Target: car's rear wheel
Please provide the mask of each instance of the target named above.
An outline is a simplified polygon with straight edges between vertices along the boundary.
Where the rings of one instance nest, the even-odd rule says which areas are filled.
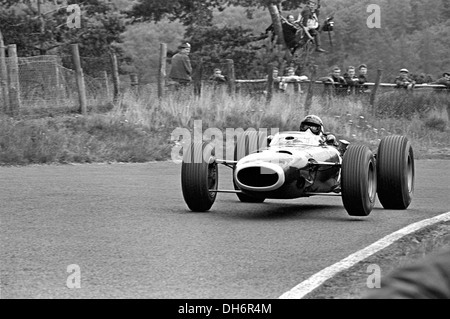
[[[412,200],[414,189],[415,170],[413,150],[411,144],[406,137],[394,135],[384,138],[380,143],[378,150],[376,159],[377,163],[378,195],[379,201],[385,209],[397,209],[402,210],[407,208],[410,204]]]
[[[346,152],[344,156],[341,171],[341,188],[343,204],[347,212],[350,216],[368,216],[371,212],[374,206],[376,198],[377,185],[376,164],[374,156],[372,152],[367,146],[361,145],[351,145]]]
[[[237,161],[248,155],[257,151],[262,148],[267,147],[267,136],[264,132],[254,131],[247,131],[237,137],[236,144],[234,150],[234,160]],[[252,196],[245,194],[241,193],[237,193],[238,198],[241,202],[250,203],[261,203],[265,201],[265,197],[260,197]],[[233,182],[235,190],[240,190],[235,180],[234,175],[234,169],[233,172]]]
[[[200,143],[197,142],[190,145],[183,157],[181,177],[183,197],[188,207],[194,212],[204,212],[209,210],[215,201],[217,193],[213,191],[218,189],[218,166],[214,159],[214,147],[206,142]]]

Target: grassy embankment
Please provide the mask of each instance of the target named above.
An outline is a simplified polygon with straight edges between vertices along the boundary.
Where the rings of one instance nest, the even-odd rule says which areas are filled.
[[[171,134],[176,127],[184,127],[192,130],[194,120],[202,120],[203,130],[214,127],[223,130],[227,128],[261,128],[287,130],[297,130],[300,122],[304,115],[303,104],[304,96],[295,99],[284,95],[275,96],[268,106],[263,99],[239,95],[233,98],[225,94],[220,96],[214,95],[212,91],[205,90],[201,99],[189,96],[167,98],[160,104],[155,94],[142,94],[139,98],[129,92],[123,96],[119,104],[91,108],[89,115],[84,117],[73,113],[47,109],[23,108],[21,115],[15,118],[0,116],[0,165],[16,165],[62,163],[125,162],[142,162],[169,159],[174,143],[171,139]],[[422,93],[411,94],[399,93],[381,95],[378,102],[379,114],[375,117],[360,101],[348,100],[336,100],[331,104],[326,102],[320,97],[315,97],[310,113],[321,116],[328,131],[333,132],[338,138],[368,144],[374,149],[382,137],[392,134],[406,135],[412,141],[416,158],[450,158],[450,131],[448,123],[448,109],[450,105],[450,94]]]

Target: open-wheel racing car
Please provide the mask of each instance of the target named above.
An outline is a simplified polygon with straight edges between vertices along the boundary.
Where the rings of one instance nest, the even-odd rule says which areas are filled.
[[[194,212],[204,212],[210,210],[218,193],[236,193],[241,202],[254,203],[261,203],[266,199],[291,199],[321,195],[342,197],[343,205],[350,216],[369,216],[374,206],[377,194],[380,202],[385,209],[407,209],[411,202],[413,194],[415,172],[413,150],[411,144],[406,137],[396,135],[383,138],[374,153],[368,146],[352,144],[345,141],[339,141],[338,146],[328,145],[321,141],[319,137],[309,132],[282,132],[268,138],[264,132],[256,131],[247,131],[238,136],[234,150],[234,161],[215,158],[215,146],[206,142],[193,142],[184,153],[181,176],[183,197],[188,207]],[[219,190],[218,185],[218,165],[223,165],[232,169],[234,190]]]

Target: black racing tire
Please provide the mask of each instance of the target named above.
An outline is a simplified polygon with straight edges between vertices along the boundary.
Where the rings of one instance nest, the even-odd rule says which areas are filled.
[[[408,208],[412,200],[414,191],[415,169],[413,149],[408,139],[403,136],[394,135],[382,139],[379,146],[376,158],[377,163],[378,195],[379,201],[385,209],[394,209],[403,210]]]
[[[181,173],[182,192],[185,201],[190,210],[194,212],[206,212],[211,208],[216,198],[217,192],[212,192],[209,190],[217,190],[218,186],[218,166],[214,159],[214,148],[212,145],[205,142],[197,142],[191,144],[184,155],[182,164]]]
[[[364,217],[370,214],[374,206],[376,199],[377,185],[376,162],[374,155],[368,147],[363,145],[350,145],[344,156],[341,171],[341,190],[343,203],[347,213],[351,216],[357,216]]]
[[[248,155],[257,151],[262,148],[267,147],[267,136],[264,132],[256,131],[247,131],[242,134],[238,136],[234,150],[234,160],[237,161]],[[237,196],[241,202],[248,203],[261,203],[265,201],[265,198],[261,197],[255,197],[240,193],[236,193]],[[233,170],[233,183],[235,190],[240,190],[235,180],[234,175],[235,170]]]

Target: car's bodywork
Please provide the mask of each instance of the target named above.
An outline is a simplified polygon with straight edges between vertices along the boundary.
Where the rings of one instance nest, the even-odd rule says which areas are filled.
[[[253,196],[259,196],[263,194],[265,198],[284,199],[292,199],[317,193],[339,192],[340,178],[340,167],[342,163],[341,152],[335,147],[323,143],[320,137],[309,132],[284,132],[274,136],[270,144],[266,149],[262,149],[255,153],[247,155],[237,162],[235,169],[234,176],[236,183],[243,193]]]

